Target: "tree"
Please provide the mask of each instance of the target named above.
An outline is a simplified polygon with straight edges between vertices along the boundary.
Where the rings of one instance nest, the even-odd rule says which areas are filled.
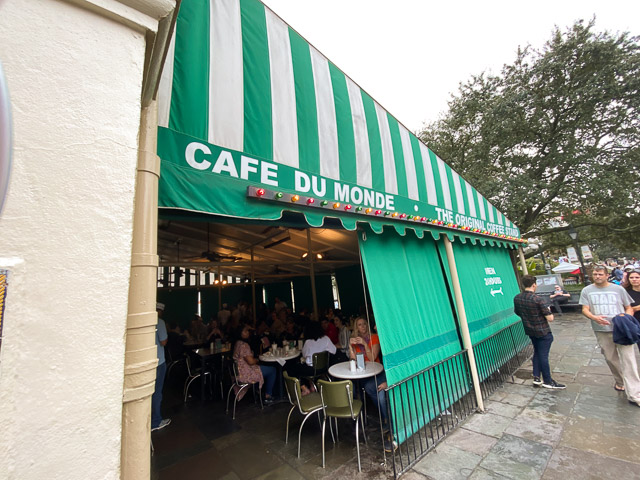
[[[640,247],[640,154],[640,54],[638,38],[625,33],[594,32],[595,19],[586,24],[581,20],[562,33],[557,27],[543,49],[519,48],[513,64],[504,66],[499,75],[480,73],[461,86],[449,103],[449,110],[441,119],[425,128],[420,134],[421,139],[488,198],[519,227],[524,237],[542,236],[545,249],[566,246],[570,241],[566,231],[570,221],[579,229],[581,242],[606,237],[618,238],[625,249]]]

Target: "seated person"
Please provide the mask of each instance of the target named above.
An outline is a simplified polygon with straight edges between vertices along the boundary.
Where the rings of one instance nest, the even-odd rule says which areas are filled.
[[[562,311],[560,305],[568,302],[571,296],[570,294],[559,285],[555,285],[554,291],[549,297],[559,315],[562,315]]]
[[[300,331],[292,318],[288,318],[286,322],[284,331],[278,339],[278,342],[296,341],[301,338]]]
[[[349,360],[349,347],[351,334],[351,330],[344,323],[343,319],[339,316],[334,316],[334,323],[338,331],[338,343],[336,344],[337,350],[336,354],[332,357],[331,362],[333,364],[344,362]]]
[[[202,317],[198,314],[194,314],[190,327],[190,332],[193,339],[196,343],[205,343],[207,336],[207,329],[203,322]]]
[[[272,366],[259,365],[259,361],[254,355],[248,343],[250,338],[251,328],[249,325],[240,326],[239,337],[235,344],[233,356],[234,360],[237,361],[239,374],[238,379],[242,382],[252,383],[259,382],[260,388],[265,384],[265,398],[264,402],[267,406],[273,403],[272,393],[276,377],[276,368]],[[246,392],[246,388],[238,398],[240,400]]]
[[[208,327],[209,327],[209,333],[207,337],[207,342],[211,342],[217,339],[224,341],[224,334],[218,326],[218,321],[215,317],[211,317]]]
[[[365,361],[381,363],[380,358],[380,345],[378,335],[370,332],[369,326],[365,318],[361,317],[356,319],[354,337],[350,338],[349,350],[351,359],[355,361],[357,352],[364,354]],[[386,398],[384,390],[387,386],[386,375],[383,370],[383,372],[374,377],[370,377],[363,380],[363,386],[367,395],[375,405],[379,407],[382,423],[384,428],[388,428],[388,416]]]
[[[327,351],[332,354],[336,352],[336,348],[327,335],[325,335],[319,322],[310,322],[305,330],[305,340],[302,350],[302,363],[295,363],[287,368],[287,373],[291,376],[299,378],[312,376],[314,375],[313,358],[313,354]],[[305,382],[301,387],[303,395],[309,393],[312,388],[311,384]]]
[[[324,332],[330,339],[334,345],[339,344],[339,332],[337,328],[328,318],[324,317],[321,321],[322,328]]]
[[[344,321],[340,316],[336,316],[334,320],[335,325],[338,330],[338,339],[337,348],[346,354],[349,350],[350,339],[351,335],[351,331],[348,326],[345,325]]]

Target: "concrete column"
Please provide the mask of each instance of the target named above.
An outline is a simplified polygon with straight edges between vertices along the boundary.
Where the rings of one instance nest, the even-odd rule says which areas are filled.
[[[464,303],[462,297],[461,289],[452,245],[448,238],[444,235],[444,240],[454,294],[457,307],[459,320],[463,343],[463,346],[468,354],[473,386],[476,397],[478,407],[480,411],[484,411],[484,406],[476,364],[470,336]]]
[[[156,153],[157,131],[157,103],[153,101],[141,111],[132,244],[132,253],[126,335],[123,400],[121,457],[121,479],[126,480],[148,479],[150,475],[150,430],[151,396],[154,392],[157,362],[157,350],[155,342],[155,334],[157,322],[156,299],[158,258],[157,253],[157,205],[160,162]]]

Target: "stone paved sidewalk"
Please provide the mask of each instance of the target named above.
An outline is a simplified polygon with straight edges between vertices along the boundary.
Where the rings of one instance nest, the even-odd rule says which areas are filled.
[[[597,345],[589,323],[581,314],[573,312],[557,317],[552,326],[555,339],[551,349],[550,360],[553,378],[567,385],[567,390],[557,391],[534,387],[531,381],[531,361],[526,362],[515,375],[513,382],[504,383],[485,403],[486,413],[473,415],[458,429],[403,476],[403,480],[431,479],[436,480],[461,479],[601,479],[605,478],[640,479],[640,408],[628,403],[625,395],[614,390],[613,378]]]

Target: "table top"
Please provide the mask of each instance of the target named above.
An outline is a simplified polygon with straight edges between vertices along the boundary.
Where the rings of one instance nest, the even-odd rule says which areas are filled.
[[[336,364],[330,367],[328,371],[329,374],[334,377],[344,379],[351,379],[349,380],[368,378],[380,374],[383,370],[383,364],[376,362],[371,362],[367,361],[365,364],[365,369],[363,370],[352,372],[350,369],[350,362],[348,361]]]
[[[193,351],[198,355],[204,358],[209,356],[223,354],[231,351],[231,348],[224,348],[224,347],[220,349],[200,348],[199,348]]]
[[[301,352],[296,349],[295,350],[291,350],[287,353],[283,353],[282,355],[273,355],[272,352],[267,352],[259,356],[259,360],[266,362],[278,362],[282,361],[282,362],[293,359],[300,356]]]

